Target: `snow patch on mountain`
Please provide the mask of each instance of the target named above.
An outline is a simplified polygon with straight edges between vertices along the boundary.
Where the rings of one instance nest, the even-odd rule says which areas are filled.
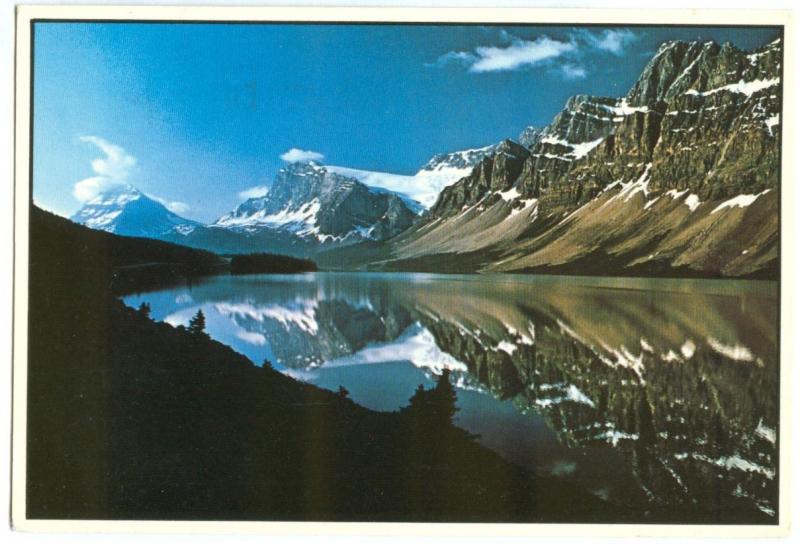
[[[325,166],[328,170],[349,178],[355,179],[370,187],[387,190],[402,195],[418,214],[434,205],[440,192],[460,179],[470,174],[475,165],[484,158],[493,155],[498,145],[491,145],[483,147],[435,155],[415,175],[407,175],[373,171],[333,165]]]
[[[371,188],[398,194],[415,213],[420,214],[427,206],[423,202],[431,188],[420,185],[420,180],[415,176],[363,170],[353,168],[331,165],[326,165],[327,169],[344,177],[354,179]]]
[[[366,182],[393,186],[401,176],[323,165],[313,161],[290,164],[280,170],[272,186],[266,195],[248,199],[231,212],[217,220],[211,227],[221,229],[228,229],[247,236],[254,236],[270,230],[277,235],[315,244],[349,244],[367,240],[380,240],[393,235],[410,225],[414,217],[424,211],[419,203],[388,188],[369,186]]]
[[[714,214],[726,208],[730,208],[737,207],[744,208],[749,206],[761,196],[767,194],[770,190],[769,189],[757,194],[742,194],[725,201],[717,206],[710,214]]]
[[[276,213],[267,215],[267,209],[262,209],[250,215],[239,215],[232,213],[222,217],[214,225],[225,228],[246,226],[250,227],[265,226],[273,227],[277,226],[294,225],[298,230],[304,225],[312,226],[315,225],[316,215],[320,209],[320,204],[317,198],[313,200],[305,203],[298,207],[293,206],[291,203]]]
[[[312,301],[303,301],[295,304],[289,305],[270,304],[258,306],[247,302],[237,303],[222,302],[215,304],[215,309],[222,315],[229,317],[250,318],[260,323],[266,320],[273,320],[278,322],[288,331],[291,327],[295,327],[313,336],[319,331],[319,325],[316,316],[316,303]]]
[[[543,138],[539,141],[542,143],[562,146],[571,148],[573,150],[563,156],[548,156],[548,158],[561,158],[565,160],[576,160],[584,157],[593,149],[599,145],[604,139],[602,137],[588,142],[572,143],[566,140],[551,135]]]
[[[349,355],[327,361],[324,365],[326,369],[371,364],[382,364],[403,361],[409,362],[415,366],[439,375],[446,369],[457,372],[467,372],[467,366],[439,348],[432,334],[418,322],[409,326],[397,339],[392,342],[370,345],[361,350]]]
[[[737,82],[702,92],[692,89],[686,91],[685,94],[705,97],[720,92],[729,92],[741,94],[749,97],[755,93],[767,88],[780,84],[780,78],[772,78],[765,80],[759,80],[745,81],[741,80]]]

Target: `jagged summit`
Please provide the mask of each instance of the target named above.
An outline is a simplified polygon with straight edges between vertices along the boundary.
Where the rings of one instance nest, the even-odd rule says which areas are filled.
[[[359,181],[313,161],[292,163],[281,169],[267,194],[262,197],[248,199],[230,213],[217,220],[211,227],[231,230],[245,234],[256,234],[264,230],[272,230],[291,235],[313,244],[349,244],[365,240],[383,240],[409,227],[416,215],[405,198],[389,191],[370,188]]]
[[[540,139],[542,135],[542,129],[538,127],[528,126],[519,134],[517,139],[519,143],[525,147],[530,148],[534,146]]]
[[[483,158],[496,152],[497,144],[477,148],[447,153],[436,154],[422,167],[421,171],[440,172],[449,169],[470,169]]]
[[[774,72],[781,55],[780,38],[748,54],[729,43],[720,45],[712,41],[674,41],[665,43],[647,65],[627,96],[630,103],[635,106],[660,101],[669,101],[691,89],[704,90],[720,87],[740,80],[749,81],[757,78],[767,72]]]

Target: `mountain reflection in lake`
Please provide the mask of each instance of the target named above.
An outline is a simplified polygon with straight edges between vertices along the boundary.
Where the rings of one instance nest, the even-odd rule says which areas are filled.
[[[377,410],[394,410],[406,405],[418,384],[430,386],[444,368],[451,369],[460,408],[457,422],[501,455],[536,472],[570,479],[608,500],[662,509],[677,504],[700,504],[724,512],[727,506],[748,504],[754,512],[774,516],[777,509],[777,428],[778,416],[777,305],[776,284],[759,282],[491,276],[443,276],[423,274],[342,274],[320,273],[291,276],[218,276],[192,286],[126,297],[130,307],[149,302],[154,319],[183,326],[202,307],[210,335],[261,364],[265,359],[290,376],[335,390],[344,385],[354,401]]]

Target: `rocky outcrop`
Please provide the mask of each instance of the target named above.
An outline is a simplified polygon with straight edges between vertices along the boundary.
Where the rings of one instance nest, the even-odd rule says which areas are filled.
[[[534,146],[540,139],[542,135],[542,129],[532,126],[528,126],[520,133],[517,139],[518,142],[525,147],[530,148]]]
[[[510,140],[505,140],[496,147],[496,154],[483,159],[468,176],[457,183],[443,189],[436,203],[429,212],[429,217],[445,217],[456,214],[463,210],[465,206],[470,206],[491,197],[495,193],[508,190],[520,174],[525,160],[530,156],[530,152],[522,146]]]

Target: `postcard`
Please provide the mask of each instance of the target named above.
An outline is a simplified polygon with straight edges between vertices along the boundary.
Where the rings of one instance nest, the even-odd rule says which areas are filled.
[[[785,535],[788,520],[788,392],[782,274],[782,204],[792,190],[790,139],[792,26],[784,12],[467,9],[22,6],[17,11],[15,343],[12,525],[30,531],[284,532],[680,535]]]

